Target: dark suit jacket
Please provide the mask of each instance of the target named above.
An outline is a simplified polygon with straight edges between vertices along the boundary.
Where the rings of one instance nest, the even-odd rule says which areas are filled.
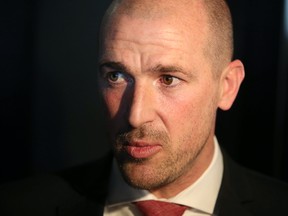
[[[103,215],[103,209],[108,187],[108,182],[112,158],[112,154],[109,155],[92,163],[73,168],[59,173],[35,176],[16,182],[5,184],[0,187],[0,216],[6,216],[94,216]],[[224,175],[220,191],[215,208],[215,214],[219,216],[280,216],[288,215],[288,184],[270,178],[249,170],[234,163],[224,151]]]

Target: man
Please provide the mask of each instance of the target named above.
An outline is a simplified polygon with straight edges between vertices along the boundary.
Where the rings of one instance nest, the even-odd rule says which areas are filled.
[[[227,110],[232,106],[244,77],[244,67],[240,60],[231,60],[233,53],[232,27],[229,9],[223,0],[181,0],[177,1],[167,0],[114,0],[106,13],[101,30],[99,69],[99,85],[107,117],[107,127],[114,154],[93,163],[52,175],[42,176],[2,187],[1,207],[2,215],[90,215],[118,216],[125,215],[145,215],[140,201],[155,200],[165,203],[174,203],[181,206],[181,214],[188,216],[213,215],[225,216],[272,215],[288,215],[288,185],[245,169],[235,164],[219,146],[215,133],[216,114],[218,109]],[[167,210],[159,215],[173,215],[170,206],[166,206],[155,211]],[[154,209],[157,203],[152,203],[147,210]]]

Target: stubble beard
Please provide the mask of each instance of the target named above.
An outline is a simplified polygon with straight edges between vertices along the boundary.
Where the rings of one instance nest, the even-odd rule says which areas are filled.
[[[140,189],[150,190],[148,191],[156,190],[172,183],[189,170],[192,166],[204,146],[191,146],[189,153],[186,148],[182,148],[181,144],[183,140],[173,144],[178,149],[174,149],[167,133],[161,131],[151,130],[146,127],[142,127],[126,133],[119,134],[116,138],[114,146],[114,153],[118,163],[119,168],[124,179],[131,186]],[[144,139],[160,143],[163,149],[161,157],[157,155],[153,156],[150,158],[139,159],[131,157],[125,150],[125,146],[134,139]]]

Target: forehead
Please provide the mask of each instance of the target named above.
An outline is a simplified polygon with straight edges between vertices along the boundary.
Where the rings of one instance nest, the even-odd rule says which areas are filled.
[[[107,28],[103,38],[99,64],[110,62],[118,62],[124,65],[132,71],[149,71],[159,65],[165,66],[183,68],[180,70],[195,74],[196,75],[197,71],[202,72],[210,70],[210,64],[207,64],[207,60],[203,52],[207,35],[204,29],[200,27],[200,23],[197,23],[198,27],[189,26],[183,23],[177,25],[175,20],[160,19],[150,20],[136,18],[132,18],[128,16],[122,16],[109,28]]]
[[[153,21],[138,19],[132,19],[129,17],[122,17],[118,19],[116,24],[112,25],[108,28],[104,37],[104,42],[115,43],[120,42],[124,44],[127,42],[131,42],[139,45],[152,44],[157,44],[168,45],[174,46],[175,42],[184,43],[185,37],[185,31],[178,27],[161,21]]]
[[[208,18],[207,13],[202,1],[194,0],[181,0],[177,1],[169,0],[159,0],[155,1],[149,0],[123,0],[119,1],[114,1],[108,10],[103,21],[104,27],[101,35],[105,37],[110,36],[115,36],[115,33],[124,32],[128,34],[131,32],[138,33],[142,33],[144,37],[147,36],[152,36],[162,32],[160,31],[162,30],[172,33],[176,33],[183,37],[187,36],[190,37],[194,35],[198,35],[198,37],[203,37],[208,31]]]
[[[203,48],[207,42],[208,26],[205,19],[196,15],[195,19],[191,19],[187,22],[187,17],[183,19],[174,15],[161,18],[145,19],[147,18],[131,17],[130,15],[120,15],[111,17],[103,29],[100,46],[102,51],[115,45],[127,46],[132,43],[140,46],[140,45],[148,47],[148,45],[157,45],[173,49],[181,49],[186,52],[187,51],[192,50],[196,51]]]

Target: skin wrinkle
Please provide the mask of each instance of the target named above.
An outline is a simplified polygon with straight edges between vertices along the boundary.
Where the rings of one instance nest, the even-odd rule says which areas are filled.
[[[233,45],[232,20],[230,12],[225,2],[223,1],[199,0],[164,1],[141,1],[141,4],[136,0],[132,0],[128,1],[115,1],[110,8],[110,13],[111,19],[105,24],[115,25],[115,23],[113,17],[117,7],[117,12],[119,15],[124,14],[135,18],[141,18],[145,20],[150,20],[159,19],[172,14],[176,17],[176,21],[170,24],[180,25],[179,23],[186,25],[189,29],[190,25],[189,21],[189,17],[195,13],[199,15],[195,20],[198,23],[207,22],[209,27],[208,29],[210,37],[208,38],[204,53],[208,59],[212,59],[214,65],[216,78],[224,68],[225,66],[232,59],[233,49]],[[204,27],[202,25],[199,29],[204,31]],[[187,10],[187,8],[193,8],[193,10]],[[107,21],[105,16],[104,23]]]
[[[186,51],[178,47],[182,47],[186,46],[180,39],[176,40],[175,41],[175,37],[174,36],[172,41],[172,39],[170,40],[167,39],[165,44],[163,38],[159,39],[158,37],[155,41],[149,41],[149,39],[145,39],[144,37],[144,41],[140,42],[135,42],[135,39],[129,42],[141,45],[140,44],[144,46],[144,43],[148,41],[151,43],[149,44],[153,46],[153,45],[165,48],[169,48],[171,52],[172,51],[180,51],[190,55],[190,51]],[[122,45],[123,47],[115,45],[110,45],[112,41],[116,41],[113,38],[115,37],[114,34],[110,34],[112,38],[113,39],[109,39],[110,43],[107,44],[105,48],[106,51],[104,55],[102,54],[103,57],[100,59],[100,63],[107,61],[109,62],[109,59],[105,57],[111,55],[109,52],[109,50],[118,49],[123,49],[122,55],[125,55],[123,54],[125,50],[129,49],[133,50],[133,48],[125,43],[122,43]],[[123,39],[121,35],[122,35],[121,33],[119,37],[118,35],[118,41],[126,42],[128,40]],[[177,44],[173,43],[173,44],[166,42],[178,42]],[[180,35],[180,33],[174,33],[174,35]],[[180,59],[181,59],[181,55],[177,57]],[[190,72],[195,71],[195,69],[191,70],[193,71],[188,71]],[[154,34],[153,32],[153,35],[160,35],[158,34]],[[185,39],[188,41],[187,36]],[[194,52],[200,52],[195,50]]]
[[[156,35],[159,37],[157,40],[157,41],[151,43],[151,45],[159,46],[163,46],[165,49],[167,45],[171,47],[168,48],[172,48],[176,50],[180,49],[177,47],[179,46],[170,46],[172,45],[168,43],[171,42],[176,42],[181,43],[181,40],[176,40],[175,38],[181,35],[176,33],[171,31],[171,32],[166,31],[165,33],[159,33],[159,34],[155,33],[154,35]],[[113,37],[114,38],[115,36],[113,35],[117,35],[118,36],[117,40],[118,41],[122,40],[124,43],[126,40],[124,35],[123,39],[121,36],[118,35],[121,35],[121,33],[120,31],[116,31],[111,33],[112,32],[106,33],[111,35],[111,37],[110,41],[114,41]],[[149,38],[147,38],[147,41],[141,41],[143,42],[137,41],[137,38],[134,39],[136,40],[130,41],[129,42],[129,43],[132,42],[136,44],[142,45],[140,44],[143,43],[148,42]],[[105,49],[113,49],[115,45],[107,44]],[[172,40],[167,38],[167,33],[173,35],[174,35]],[[158,36],[162,34],[165,35],[166,35],[166,38],[161,38]],[[161,44],[158,43],[161,42]],[[151,36],[153,36],[152,34]],[[182,45],[184,45],[183,43]],[[126,46],[125,48],[127,48]]]
[[[169,72],[170,74],[177,73],[183,74],[185,76],[190,79],[196,79],[197,77],[192,74],[194,73],[190,71],[188,72],[180,66],[170,65],[165,66],[160,63],[156,63],[155,65],[157,66],[149,68],[148,67],[147,73],[151,72],[152,73],[159,73],[159,74],[163,73],[167,73]],[[102,68],[109,68],[112,70],[125,71],[125,73],[131,74],[132,69],[128,68],[120,62],[109,62],[103,61],[103,63],[100,62],[99,65],[100,70],[105,70]]]
[[[157,197],[169,198],[175,195],[197,180],[209,165],[213,155],[216,112],[218,108],[228,109],[233,103],[244,74],[242,64],[235,62],[226,66],[229,58],[225,55],[220,56],[226,60],[210,56],[216,54],[214,47],[219,41],[217,39],[211,43],[211,39],[220,36],[211,31],[210,18],[203,3],[210,1],[202,0],[183,0],[179,1],[163,0],[156,1],[148,0],[123,0],[114,2],[114,6],[110,8],[104,18],[100,40],[100,62],[106,66],[100,67],[101,73],[109,73],[116,70],[123,76],[131,77],[133,84],[121,78],[121,83],[115,82],[105,86],[105,82],[112,82],[103,76],[99,79],[101,91],[107,111],[108,129],[116,158],[123,177],[131,186],[148,190]],[[160,151],[150,157],[140,158],[134,157],[127,151],[127,147],[136,142],[142,142],[160,146]],[[171,86],[165,86],[160,81],[163,75],[178,78],[179,84]],[[221,76],[215,76],[215,71],[222,67],[226,69],[221,71]],[[124,66],[119,67],[108,66],[114,62]],[[176,69],[173,73],[170,69]]]

